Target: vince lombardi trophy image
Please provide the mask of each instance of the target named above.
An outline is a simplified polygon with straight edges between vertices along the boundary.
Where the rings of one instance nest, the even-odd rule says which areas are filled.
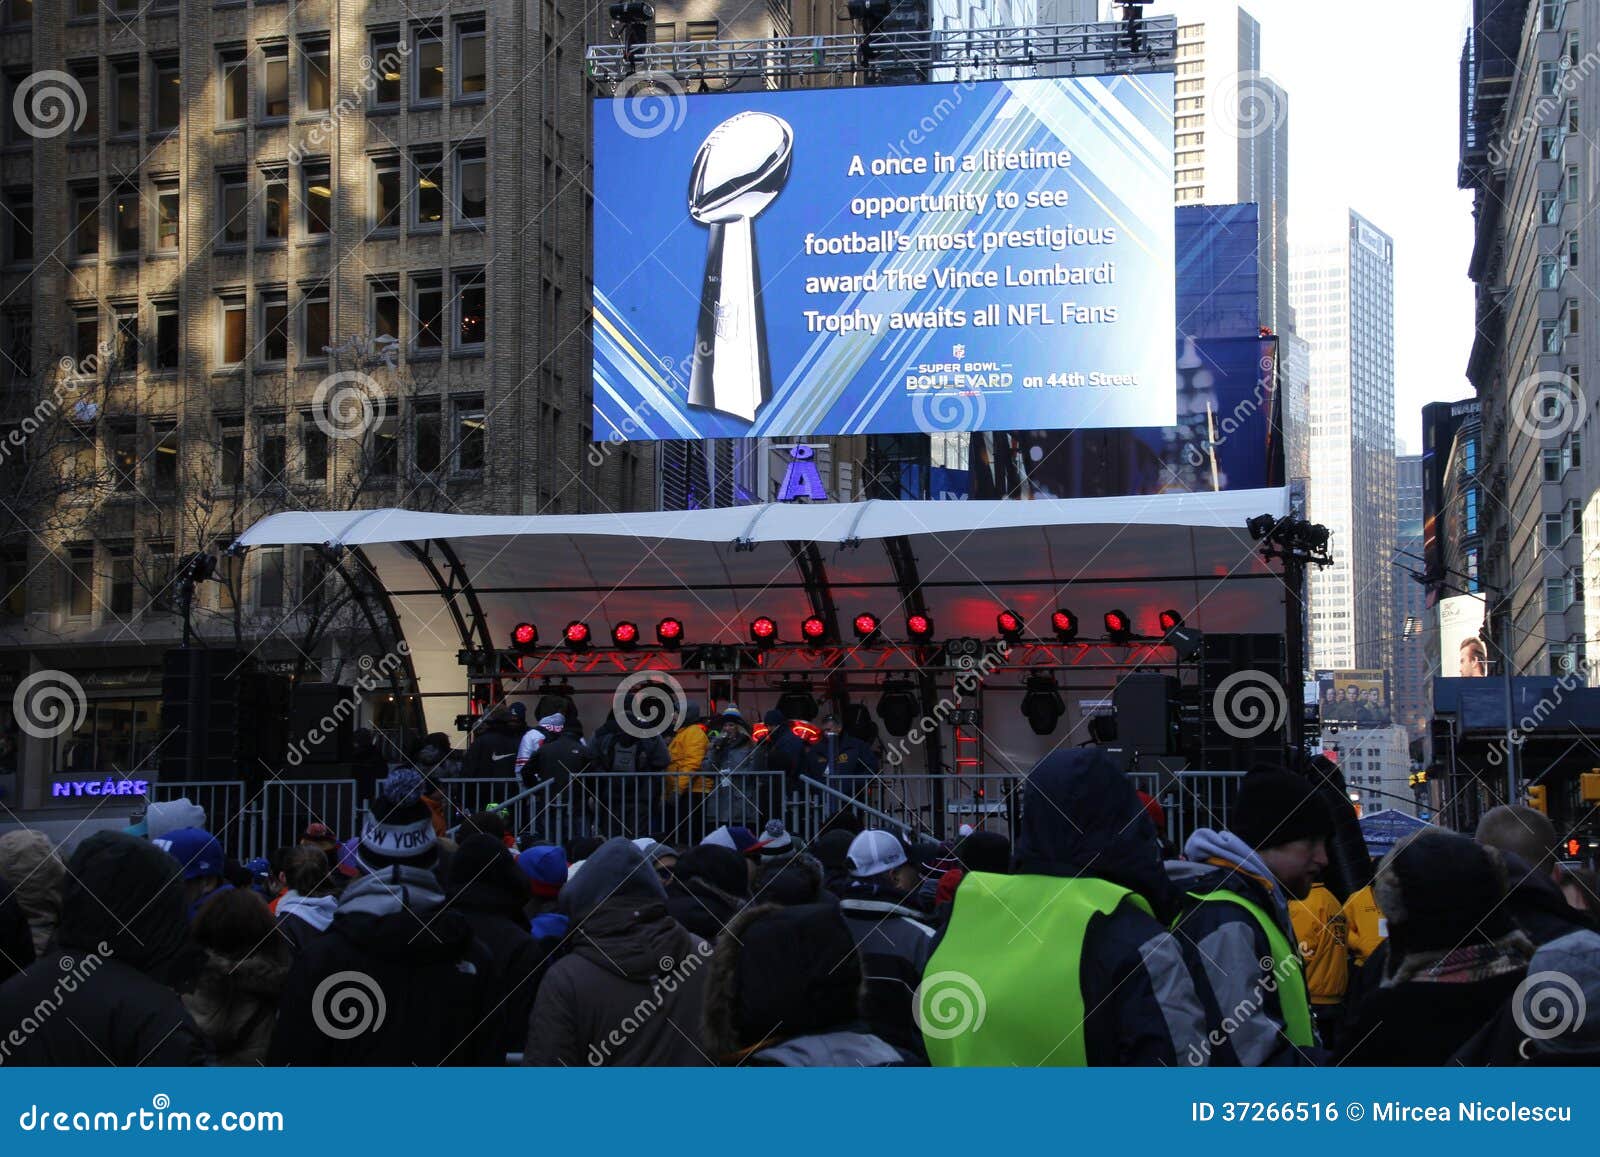
[[[790,172],[794,131],[786,121],[770,114],[744,111],[722,122],[703,141],[693,163],[689,188],[689,210],[693,219],[708,226],[710,232],[687,404],[753,421],[757,411],[771,396],[771,376],[762,309],[762,294],[752,221],[782,190]]]

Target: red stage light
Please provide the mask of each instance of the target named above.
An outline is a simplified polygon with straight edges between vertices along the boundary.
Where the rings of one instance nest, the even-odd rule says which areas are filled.
[[[1159,622],[1161,630],[1165,635],[1183,624],[1183,616],[1177,610],[1169,609],[1159,612]]]
[[[518,649],[529,649],[538,643],[538,633],[536,627],[531,623],[523,622],[515,625],[512,634],[513,646]]]
[[[621,621],[614,626],[612,632],[613,643],[618,649],[629,650],[637,646],[639,639],[639,630],[636,624],[630,621]]]
[[[1113,642],[1126,642],[1131,636],[1132,631],[1131,620],[1128,615],[1120,610],[1112,610],[1105,613],[1104,618],[1104,623],[1107,634]]]
[[[770,617],[760,616],[751,621],[749,629],[752,640],[760,645],[770,645],[776,642],[777,634],[776,623]]]
[[[861,613],[854,618],[853,629],[858,638],[864,640],[869,640],[879,632],[879,621],[876,616],[869,613]]]
[[[907,617],[907,633],[913,641],[919,642],[926,641],[931,638],[934,628],[933,622],[929,616],[919,613],[915,613]]]
[[[1073,641],[1077,637],[1079,626],[1077,616],[1069,610],[1063,608],[1056,611],[1052,614],[1052,628],[1057,636],[1058,640],[1064,643]]]
[[[791,721],[790,727],[795,735],[808,743],[815,743],[819,741],[822,735],[820,728],[806,721],[800,720]]]
[[[586,649],[590,641],[590,632],[587,624],[581,621],[573,621],[566,626],[563,633],[563,637],[567,646],[574,650]]]
[[[681,621],[668,617],[660,620],[656,626],[656,637],[662,646],[669,649],[675,648],[682,643],[684,630]]]
[[[819,615],[810,615],[803,620],[801,626],[802,636],[808,641],[815,641],[824,638],[826,633],[826,621]]]
[[[1014,643],[1020,641],[1023,628],[1023,621],[1020,616],[1010,610],[1003,610],[997,614],[996,624],[998,632],[1006,641]]]

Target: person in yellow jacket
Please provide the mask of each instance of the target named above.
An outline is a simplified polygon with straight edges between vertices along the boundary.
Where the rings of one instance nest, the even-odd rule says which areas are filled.
[[[1336,896],[1320,880],[1315,882],[1305,900],[1289,898],[1289,913],[1302,961],[1312,1012],[1324,1045],[1329,1046],[1337,1038],[1350,979],[1344,910]]]
[[[1377,988],[1382,980],[1382,957],[1386,954],[1379,951],[1388,939],[1388,922],[1375,898],[1376,877],[1373,882],[1351,894],[1343,906],[1350,971],[1348,1006],[1353,1012],[1373,989]]]
[[[712,777],[696,774],[702,767],[708,750],[709,742],[706,725],[702,720],[698,704],[691,703],[686,706],[683,722],[668,746],[669,761],[666,773],[667,796],[663,828],[675,834],[715,786]]]

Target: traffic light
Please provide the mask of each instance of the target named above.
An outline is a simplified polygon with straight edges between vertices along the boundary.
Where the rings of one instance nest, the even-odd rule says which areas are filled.
[[[1566,854],[1569,859],[1574,859],[1578,858],[1582,849],[1582,844],[1579,838],[1575,837],[1569,837],[1565,842],[1565,850]]]
[[[1600,768],[1580,775],[1580,797],[1584,803],[1600,803]]]
[[[1548,788],[1543,785],[1534,785],[1526,788],[1526,801],[1528,806],[1543,814],[1548,815],[1548,805],[1547,800]]]

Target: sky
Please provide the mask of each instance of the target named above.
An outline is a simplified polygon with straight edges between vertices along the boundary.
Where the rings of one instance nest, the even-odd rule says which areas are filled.
[[[1456,187],[1460,51],[1470,19],[1470,0],[1434,0],[1408,5],[1388,0],[1343,0],[1335,5],[1296,0],[1241,0],[1261,25],[1262,67],[1289,94],[1290,241],[1311,240],[1339,226],[1346,208],[1354,208],[1393,237],[1395,245],[1396,437],[1401,453],[1417,453],[1421,444],[1420,407],[1429,402],[1471,396],[1464,373],[1473,337],[1473,291],[1466,272],[1472,245],[1471,194]],[[1148,14],[1185,16],[1215,10],[1221,0],[1156,0]]]

